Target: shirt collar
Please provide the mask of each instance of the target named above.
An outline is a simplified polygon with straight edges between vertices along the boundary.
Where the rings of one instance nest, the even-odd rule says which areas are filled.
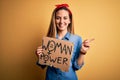
[[[68,31],[62,39],[63,40],[67,39],[68,41],[70,38],[71,33],[69,32]],[[56,36],[57,40],[58,38],[58,33]]]

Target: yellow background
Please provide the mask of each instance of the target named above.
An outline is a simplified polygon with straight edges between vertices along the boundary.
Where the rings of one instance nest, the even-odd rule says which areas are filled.
[[[82,36],[83,40],[85,39],[96,38],[94,39],[96,40],[91,43],[91,47],[87,54],[85,58],[85,64],[83,68],[81,70],[77,71],[77,75],[79,79],[80,80],[120,80],[120,26],[120,0],[0,0],[0,80],[44,80],[45,76],[45,70],[43,70],[39,67],[35,65],[37,60],[35,53],[36,48],[41,44],[41,40],[42,36],[45,36],[50,22],[52,12],[55,7],[54,4],[68,3],[73,14],[74,18],[75,31],[78,35]]]

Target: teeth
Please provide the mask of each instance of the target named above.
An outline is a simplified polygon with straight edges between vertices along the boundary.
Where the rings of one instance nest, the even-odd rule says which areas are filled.
[[[62,27],[64,26],[59,26]]]
[[[60,25],[60,27],[63,27],[65,25]]]

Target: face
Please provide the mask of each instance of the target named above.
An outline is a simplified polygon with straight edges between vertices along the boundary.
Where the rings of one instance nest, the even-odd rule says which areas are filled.
[[[67,28],[70,23],[70,21],[69,12],[65,10],[60,10],[56,12],[56,15],[55,22],[58,29],[58,30],[63,31],[67,31]]]

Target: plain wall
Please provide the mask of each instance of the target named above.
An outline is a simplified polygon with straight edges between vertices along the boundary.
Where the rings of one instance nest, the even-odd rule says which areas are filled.
[[[37,46],[41,45],[41,38],[46,35],[50,21],[52,12],[55,7],[54,5],[64,3],[68,3],[73,14],[74,20],[75,29],[75,33],[81,36],[83,40],[85,39],[96,38],[94,39],[96,40],[91,43],[91,47],[86,56],[85,57],[85,64],[81,70],[77,71],[77,73],[79,80],[120,80],[120,57],[119,59],[120,53],[120,1],[118,0],[0,0],[0,80],[44,80],[45,76],[45,70],[43,70],[39,67],[36,64],[37,58],[35,54],[35,49],[36,51]]]

